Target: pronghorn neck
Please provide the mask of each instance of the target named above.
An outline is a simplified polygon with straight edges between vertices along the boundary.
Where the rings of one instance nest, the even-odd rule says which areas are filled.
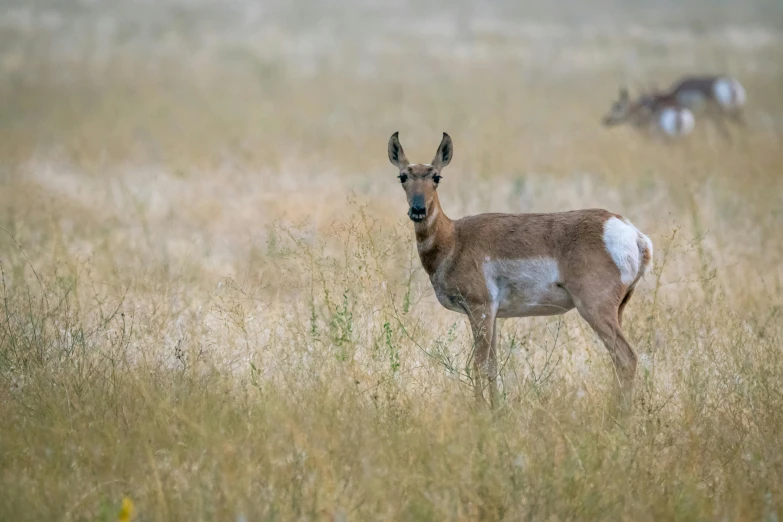
[[[435,194],[425,220],[414,225],[418,253],[425,271],[431,276],[435,273],[440,265],[452,251],[454,244],[454,224],[444,213],[440,205],[437,193]]]

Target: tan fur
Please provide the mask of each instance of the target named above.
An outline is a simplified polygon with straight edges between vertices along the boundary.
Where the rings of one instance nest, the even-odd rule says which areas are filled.
[[[688,101],[695,94],[703,96],[705,100],[703,111],[706,116],[712,120],[724,138],[730,139],[730,134],[724,120],[730,120],[743,126],[745,121],[742,106],[729,109],[722,106],[715,97],[715,84],[722,80],[730,80],[731,78],[724,76],[702,76],[700,77],[684,77],[674,84],[666,95],[677,102],[681,106],[694,110],[699,109]]]
[[[726,138],[731,137],[724,121],[728,119],[740,124],[744,124],[743,107],[727,108],[721,105],[715,95],[715,86],[717,82],[734,80],[730,77],[713,75],[714,76],[687,76],[680,79],[667,91],[653,90],[640,96],[638,100],[627,104],[628,121],[638,126],[643,126],[656,114],[667,107],[682,108],[701,113],[714,122],[721,133]],[[614,106],[621,105],[628,100],[627,89],[621,89],[620,99]],[[605,123],[611,118],[607,117]]]
[[[636,99],[631,99],[626,89],[622,88],[619,92],[619,97],[612,105],[609,112],[603,118],[603,125],[610,126],[625,124],[629,124],[641,131],[653,134],[660,134],[658,119],[663,110],[668,108],[681,109],[676,100],[672,95],[653,92],[653,93],[643,95]]]
[[[714,91],[714,87],[717,82],[721,80],[727,80],[732,78],[725,76],[703,76],[699,77],[686,77],[682,78],[670,88],[669,92],[661,94],[677,101],[684,93],[695,92],[700,94],[706,98],[708,102],[717,105],[717,109],[720,110],[720,108],[715,97]],[[683,102],[677,102],[681,105],[685,105]]]
[[[442,305],[468,315],[475,341],[475,365],[479,383],[476,387],[477,400],[483,401],[482,387],[488,383],[491,403],[495,406],[497,399],[497,378],[496,335],[497,302],[493,302],[483,267],[487,263],[551,258],[557,262],[559,279],[551,283],[553,292],[567,292],[573,305],[601,338],[612,356],[621,390],[631,392],[636,369],[636,356],[620,330],[621,313],[637,281],[651,261],[651,251],[639,245],[642,264],[635,280],[629,286],[621,282],[620,271],[608,251],[604,241],[604,224],[612,217],[622,218],[605,210],[594,209],[544,214],[510,214],[488,213],[451,220],[441,208],[434,179],[451,159],[452,141],[446,133],[431,165],[409,165],[395,132],[389,143],[389,159],[399,168],[409,205],[422,195],[426,205],[426,217],[413,225],[421,262]],[[547,315],[566,312],[569,308],[565,307],[531,315]]]

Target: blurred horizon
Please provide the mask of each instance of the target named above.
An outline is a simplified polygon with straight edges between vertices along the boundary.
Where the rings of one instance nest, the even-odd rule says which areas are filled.
[[[448,2],[184,0],[0,0],[0,418],[0,520],[114,520],[123,497],[132,499],[141,520],[777,520],[783,511],[783,320],[783,149],[783,2],[566,0],[551,2]],[[614,374],[606,348],[577,313],[498,321],[502,406],[493,417],[473,409],[472,339],[464,317],[440,307],[419,261],[405,197],[387,154],[388,138],[396,130],[411,162],[429,162],[446,130],[454,140],[454,157],[437,188],[443,209],[451,218],[486,212],[552,212],[599,207],[624,215],[654,241],[654,270],[636,287],[622,326],[639,359],[636,397],[628,417],[618,418],[608,405]],[[624,84],[634,95],[652,87],[665,88],[684,75],[728,74],[740,80],[748,95],[744,125],[697,116],[695,132],[679,140],[655,139],[630,126],[604,127],[601,121]]]

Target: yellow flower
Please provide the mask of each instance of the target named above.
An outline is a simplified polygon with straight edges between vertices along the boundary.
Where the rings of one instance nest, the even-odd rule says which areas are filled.
[[[133,503],[130,498],[124,497],[121,504],[121,508],[118,514],[118,522],[129,522],[134,514],[134,508]]]

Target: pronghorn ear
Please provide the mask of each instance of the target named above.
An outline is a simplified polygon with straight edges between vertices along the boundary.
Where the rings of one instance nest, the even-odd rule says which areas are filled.
[[[453,144],[449,135],[444,132],[443,137],[435,156],[432,162],[432,166],[439,170],[448,165],[452,159],[453,153]]]
[[[395,132],[391,137],[388,144],[388,155],[391,162],[393,164],[401,170],[407,167],[409,164],[398,138],[398,132]]]

